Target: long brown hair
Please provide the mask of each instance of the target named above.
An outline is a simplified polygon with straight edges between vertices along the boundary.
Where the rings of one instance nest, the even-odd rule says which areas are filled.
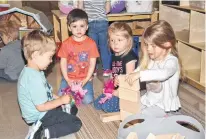
[[[180,75],[183,80],[184,78],[184,72],[181,61],[179,57],[178,52],[176,46],[176,39],[175,34],[173,30],[173,29],[169,23],[163,20],[160,20],[155,22],[147,28],[146,29],[144,32],[143,37],[143,43],[145,43],[150,42],[158,47],[160,47],[164,49],[168,49],[172,55],[178,58],[180,71]],[[145,45],[144,44],[141,46],[142,56],[141,54],[140,68],[143,69],[147,68],[149,60],[149,58],[146,49]],[[165,43],[168,43],[168,41],[170,45],[168,46],[165,45]]]

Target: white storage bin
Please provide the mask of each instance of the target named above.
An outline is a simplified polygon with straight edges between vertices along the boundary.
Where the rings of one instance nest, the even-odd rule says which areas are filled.
[[[126,3],[126,11],[129,13],[151,13],[153,10],[153,0],[141,0],[137,1],[133,0],[127,0]]]

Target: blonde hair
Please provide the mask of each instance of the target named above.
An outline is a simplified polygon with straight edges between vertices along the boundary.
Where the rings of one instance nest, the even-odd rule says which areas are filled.
[[[35,30],[31,32],[24,36],[22,40],[22,44],[24,53],[24,55],[27,60],[32,58],[32,54],[36,51],[37,51],[41,54],[45,54],[43,53],[53,51],[55,52],[57,47],[54,40],[50,37],[44,33],[38,30]]]
[[[1,36],[4,35],[8,38],[9,42],[18,39],[19,35],[19,30],[20,24],[18,24],[14,21],[8,20],[10,21],[1,21],[0,24],[0,34]]]
[[[108,36],[109,36],[108,38],[109,46],[111,46],[110,42],[110,38],[111,34],[113,34],[121,32],[123,37],[125,37],[128,41],[129,39],[128,49],[124,52],[123,56],[124,56],[129,53],[130,49],[131,50],[133,46],[133,37],[132,30],[128,24],[123,22],[114,22],[109,26],[108,31]]]
[[[142,54],[140,56],[140,69],[146,69],[148,66],[149,61],[149,57],[147,53],[147,50],[145,46],[145,43],[149,42],[157,46],[158,47],[165,49],[168,49],[171,54],[178,58],[180,70],[180,75],[183,80],[184,78],[184,73],[181,61],[179,57],[178,52],[176,46],[176,39],[175,34],[173,30],[173,29],[169,23],[163,20],[158,20],[160,21],[155,22],[147,28],[145,30],[143,36],[143,45],[141,46],[141,50]],[[164,45],[169,42],[170,45],[168,46]]]

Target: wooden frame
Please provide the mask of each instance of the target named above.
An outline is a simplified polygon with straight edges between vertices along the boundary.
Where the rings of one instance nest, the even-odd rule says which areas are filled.
[[[141,112],[140,111],[140,99],[139,84],[139,80],[138,80],[132,84],[134,85],[130,86],[125,80],[125,75],[120,75],[118,76],[119,82],[119,87],[118,89],[120,101],[119,99],[120,111],[121,112],[111,113],[102,114],[101,113],[100,118],[102,121],[103,122],[107,122],[119,120],[123,120],[130,115]]]
[[[205,11],[201,9],[189,7],[189,1],[184,1],[180,0],[180,6],[168,5],[164,5],[160,4],[160,18],[161,20],[165,20],[170,23],[173,28],[175,32],[178,43],[177,47],[179,52],[178,51],[180,58],[181,58],[183,67],[186,72],[187,83],[188,83],[198,89],[205,93],[205,39]],[[169,14],[170,16],[167,15]]]

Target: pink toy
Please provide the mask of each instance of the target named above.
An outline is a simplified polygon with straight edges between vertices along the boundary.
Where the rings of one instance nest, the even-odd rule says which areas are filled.
[[[82,103],[82,100],[87,92],[87,90],[83,90],[82,85],[81,87],[81,83],[79,83],[75,82],[71,84],[71,87],[68,86],[67,88],[63,89],[62,90],[63,93],[61,94],[70,94],[74,97],[75,101],[76,104],[79,105]]]
[[[105,97],[100,99],[99,103],[102,104],[106,102],[108,100],[112,98],[112,96],[114,88],[114,83],[113,79],[111,79],[107,80],[104,84],[103,92],[105,95]]]

